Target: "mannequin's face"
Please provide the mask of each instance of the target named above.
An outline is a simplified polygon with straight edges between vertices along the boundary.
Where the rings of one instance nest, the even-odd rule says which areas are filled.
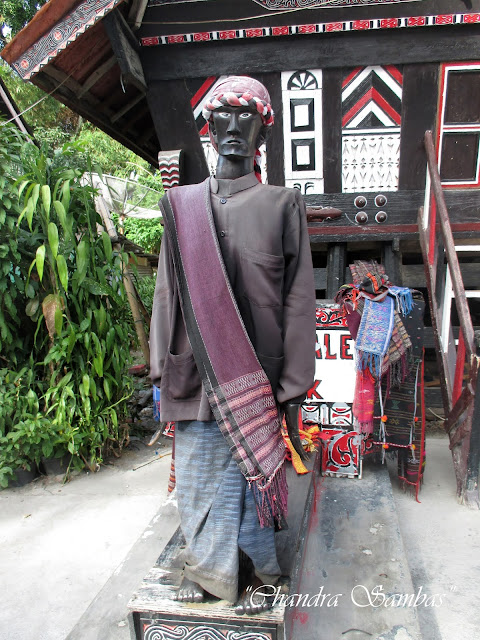
[[[211,128],[213,137],[218,147],[218,152],[220,156],[225,156],[231,159],[239,158],[253,158],[259,142],[259,135],[263,126],[260,114],[248,107],[240,107],[226,106],[212,111],[213,121]]]

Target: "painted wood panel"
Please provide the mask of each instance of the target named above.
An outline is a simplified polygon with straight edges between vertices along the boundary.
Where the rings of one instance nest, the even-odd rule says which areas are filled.
[[[375,191],[397,191],[400,159],[400,141],[401,111],[403,87],[402,67],[391,65],[382,66],[377,65],[356,68],[345,73],[342,84],[342,192]]]
[[[298,188],[303,194],[310,193],[324,193],[323,180],[322,109],[322,71],[319,69],[285,72],[281,74],[282,92],[285,174],[285,186]]]

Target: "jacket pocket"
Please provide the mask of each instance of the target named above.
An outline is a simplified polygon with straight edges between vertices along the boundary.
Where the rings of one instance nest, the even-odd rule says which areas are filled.
[[[192,350],[180,354],[176,354],[168,353],[167,375],[166,394],[173,400],[184,400],[186,401],[195,400],[201,387],[201,379],[197,369]]]
[[[257,353],[257,357],[269,380],[272,388],[273,394],[275,395],[278,385],[280,377],[282,373],[284,361],[284,357],[275,357],[267,356]]]
[[[242,252],[242,268],[244,280],[243,282],[244,294],[250,301],[259,306],[265,306],[269,307],[282,305],[283,295],[284,257],[260,252],[245,247]]]

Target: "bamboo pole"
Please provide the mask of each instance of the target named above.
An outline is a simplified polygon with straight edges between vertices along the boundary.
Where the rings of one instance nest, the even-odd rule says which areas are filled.
[[[144,326],[144,322],[140,311],[135,287],[128,269],[128,265],[123,262],[123,278],[128,300],[132,314],[137,335],[147,366],[150,367],[150,352],[149,345]],[[95,204],[97,211],[101,217],[107,232],[112,242],[114,250],[121,253],[122,249],[114,224],[111,218],[109,209],[103,197],[101,196],[95,196]]]

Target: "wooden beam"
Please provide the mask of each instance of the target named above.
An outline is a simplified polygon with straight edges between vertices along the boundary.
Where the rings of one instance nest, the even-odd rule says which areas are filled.
[[[119,127],[112,124],[107,115],[94,105],[88,105],[85,101],[78,101],[74,92],[64,85],[60,86],[44,73],[40,72],[35,79],[35,84],[47,92],[55,90],[57,99],[80,115],[88,120],[125,146],[154,166],[156,166],[157,162],[156,154],[158,150],[157,148],[154,154],[148,151],[138,143],[138,136],[133,131],[127,136]]]
[[[146,97],[143,93],[140,93],[125,105],[116,113],[111,117],[111,122],[114,123],[122,117],[136,105]]]
[[[327,271],[326,294],[326,299],[333,299],[335,295],[344,283],[345,272],[347,260],[347,248],[346,243],[334,243],[329,245],[327,259]]]
[[[403,70],[402,119],[400,147],[399,189],[424,189],[426,173],[426,157],[423,139],[425,131],[434,128],[437,111],[439,64],[414,64],[405,66]]]
[[[64,87],[73,93],[76,100],[78,100],[78,96],[82,89],[82,85],[76,81],[73,77],[69,76],[63,71],[59,69],[52,64],[48,65],[42,70],[44,74],[56,82],[56,88],[58,92]],[[97,98],[88,92],[83,94],[83,101],[93,107],[98,108],[109,117],[113,114],[112,110],[107,108],[104,101],[101,101]]]
[[[341,100],[342,80],[342,69],[327,69],[322,72],[322,111],[323,151],[324,189],[325,193],[342,192],[342,104]]]
[[[267,152],[268,182],[270,185],[285,186],[284,157],[283,116],[283,112],[281,82],[281,75],[278,73],[264,73],[266,74],[257,75],[257,79],[265,85],[270,95],[271,103],[274,107],[275,115],[275,125],[267,132],[266,145]]]
[[[149,111],[147,103],[145,99],[145,102],[142,108],[136,109],[135,112],[128,120],[124,125],[125,130],[129,130],[137,121],[145,116]]]
[[[110,58],[96,69],[81,86],[81,88],[77,95],[79,99],[81,98],[117,63],[117,59],[112,55]]]
[[[128,16],[128,22],[135,31],[141,26],[144,14],[147,8],[148,0],[133,0]]]
[[[122,74],[125,85],[132,84],[141,91],[146,92],[146,83],[140,58],[136,50],[138,47],[138,42],[119,10],[114,10],[105,16],[103,23]]]
[[[77,95],[81,89],[82,85],[76,81],[73,77],[66,74],[63,70],[59,69],[52,64],[50,64],[43,68],[43,72],[59,83],[65,86]],[[93,104],[96,104],[100,101],[92,96],[86,95],[87,100]]]
[[[445,429],[448,435],[452,431],[460,418],[469,407],[475,396],[471,382],[469,382],[465,387],[462,392],[447,418],[445,425]]]
[[[166,150],[183,148],[184,154],[184,173],[182,177],[182,184],[199,183],[209,176],[209,172],[190,102],[191,97],[182,79],[168,82],[150,82],[147,95],[150,110],[161,149]]]
[[[144,133],[138,138],[138,141],[139,145],[143,145],[146,141],[151,139],[154,135],[156,138],[156,132],[154,127],[153,126],[147,129],[146,129]],[[156,153],[158,153],[159,147],[158,143],[157,146]],[[155,162],[155,166],[159,163]]]
[[[448,61],[474,60],[480,58],[480,35],[477,24],[426,28],[421,31],[410,29],[401,31],[381,30],[333,34],[292,36],[281,38],[259,38],[254,42],[249,40],[166,45],[142,48],[141,54],[146,76],[152,81],[230,74],[255,74],[296,69],[352,67],[375,65],[421,63]]]
[[[435,296],[435,275],[432,267],[428,261],[428,232],[423,229],[423,207],[420,207],[418,213],[418,230],[424,265],[427,287],[431,321],[435,340],[437,365],[438,367],[440,378],[443,382],[441,386],[442,399],[445,415],[451,411],[451,390],[448,386],[448,379],[446,373],[447,369],[447,365],[440,342],[440,328],[437,321],[439,317],[439,312]]]

